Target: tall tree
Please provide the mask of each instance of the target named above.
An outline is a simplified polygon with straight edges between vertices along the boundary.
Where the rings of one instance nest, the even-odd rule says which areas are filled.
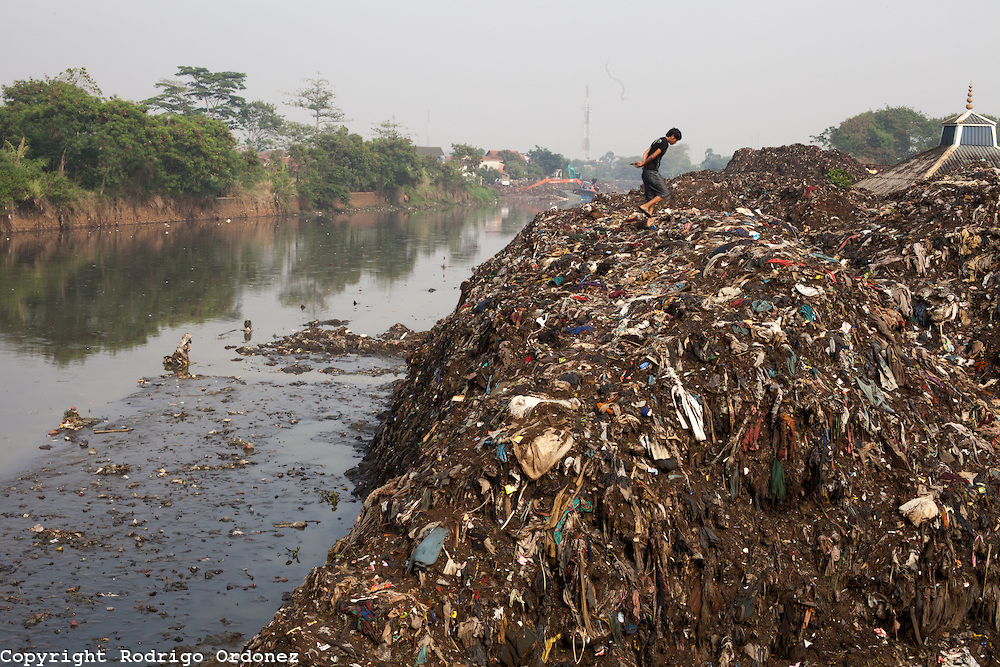
[[[373,128],[376,134],[371,143],[376,165],[376,191],[389,192],[417,183],[421,175],[420,161],[410,138],[402,132],[403,127],[391,119],[381,123]]]
[[[236,91],[245,89],[246,74],[230,71],[212,72],[202,67],[179,66],[177,76],[189,77],[187,95],[200,101],[207,117],[223,121],[231,129],[236,125],[240,110],[245,103],[245,99],[237,95]]]
[[[179,66],[175,76],[188,78],[182,81],[162,79],[155,85],[163,90],[160,94],[145,101],[150,107],[181,115],[203,114],[210,118],[221,121],[232,130],[239,125],[240,111],[247,101],[235,92],[245,89],[246,74],[232,71],[214,72],[202,67]]]
[[[309,110],[315,121],[315,130],[319,130],[321,124],[341,123],[345,120],[344,112],[334,105],[335,96],[329,81],[317,73],[317,78],[304,78],[306,86],[297,90],[289,104],[295,107]]]
[[[923,114],[908,107],[887,107],[878,111],[868,111],[844,120],[837,127],[831,126],[818,135],[811,137],[814,142],[826,149],[837,149],[848,153],[863,163],[892,165],[933,146],[940,138],[940,120],[929,118]]]
[[[275,105],[260,101],[253,101],[243,106],[240,113],[240,128],[245,135],[247,147],[259,154],[273,147],[282,130],[283,120],[277,112]]]
[[[162,79],[153,85],[161,90],[159,94],[144,101],[149,108],[156,109],[175,115],[190,115],[197,112],[193,103],[187,94],[187,87],[185,83],[177,80]]]

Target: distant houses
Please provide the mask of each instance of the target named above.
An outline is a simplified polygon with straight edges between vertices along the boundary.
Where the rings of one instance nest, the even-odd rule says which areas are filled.
[[[419,146],[415,147],[416,154],[420,157],[431,157],[436,159],[441,162],[445,162],[445,153],[441,147]]]
[[[495,150],[490,150],[485,153],[480,166],[494,169],[503,173],[504,163],[503,159],[500,155],[500,152]]]
[[[505,174],[504,163],[502,153],[506,153],[514,155],[518,157],[526,163],[531,161],[528,157],[517,151],[511,150],[490,150],[485,153],[483,157],[482,166],[492,168]]]

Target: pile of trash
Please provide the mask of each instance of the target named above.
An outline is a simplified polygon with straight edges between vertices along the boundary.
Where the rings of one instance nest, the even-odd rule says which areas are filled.
[[[334,355],[352,354],[384,356],[402,355],[411,347],[419,343],[424,334],[416,333],[398,322],[378,338],[355,333],[345,326],[347,322],[341,320],[313,321],[307,323],[304,329],[262,344],[236,347],[236,351],[243,356],[264,356],[272,359],[298,355],[305,357],[315,354]],[[311,367],[297,364],[292,366],[293,372],[301,372]]]
[[[64,411],[63,417],[58,427],[49,431],[49,435],[56,435],[60,430],[75,431],[92,426],[97,423],[97,419],[86,417],[81,417],[75,406]]]
[[[776,177],[791,178],[813,182],[825,180],[830,171],[840,169],[857,181],[871,175],[866,167],[846,153],[836,150],[825,150],[813,145],[794,144],[785,146],[757,149],[745,148],[736,151],[722,172],[725,177],[730,177],[751,174],[766,181]]]
[[[698,196],[716,206],[689,206],[680,196],[650,219],[635,210],[639,194],[601,196],[577,209],[541,212],[502,252],[479,267],[463,287],[459,306],[408,353],[408,373],[362,464],[364,504],[354,526],[247,647],[251,651],[297,651],[307,664],[623,665],[861,664],[862,659],[890,665],[939,663],[958,654],[982,665],[995,660],[1000,621],[1000,527],[997,399],[1000,237],[995,231],[998,174],[974,167],[877,202],[843,188],[837,196],[853,203],[829,226],[807,225],[794,215],[799,199],[781,197],[793,176],[760,172],[750,193],[747,157]],[[670,184],[676,194],[698,179],[681,177]]]
[[[838,151],[825,151],[815,146],[795,145],[757,150],[746,148],[737,151],[723,172],[704,171],[685,174],[671,181],[671,206],[723,212],[742,207],[791,222],[801,229],[812,227],[826,227],[874,215],[877,204],[877,198],[868,191],[850,189],[832,180],[830,175],[839,172],[853,183],[870,175],[866,168],[849,156]]]

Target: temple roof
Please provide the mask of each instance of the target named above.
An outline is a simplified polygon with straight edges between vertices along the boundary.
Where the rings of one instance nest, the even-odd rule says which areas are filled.
[[[941,141],[938,146],[913,156],[871,177],[855,183],[853,187],[866,189],[877,194],[885,195],[904,189],[919,180],[950,173],[970,163],[984,161],[986,165],[1000,169],[1000,148],[997,144],[996,122],[973,112],[972,88],[970,84],[967,100],[966,111],[943,122]]]

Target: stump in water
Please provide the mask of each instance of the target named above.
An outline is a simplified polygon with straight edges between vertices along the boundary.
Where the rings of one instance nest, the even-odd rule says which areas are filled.
[[[189,353],[191,345],[191,334],[185,333],[182,337],[174,353],[164,357],[163,362],[165,370],[174,371],[179,377],[191,377],[188,371],[189,365]]]

